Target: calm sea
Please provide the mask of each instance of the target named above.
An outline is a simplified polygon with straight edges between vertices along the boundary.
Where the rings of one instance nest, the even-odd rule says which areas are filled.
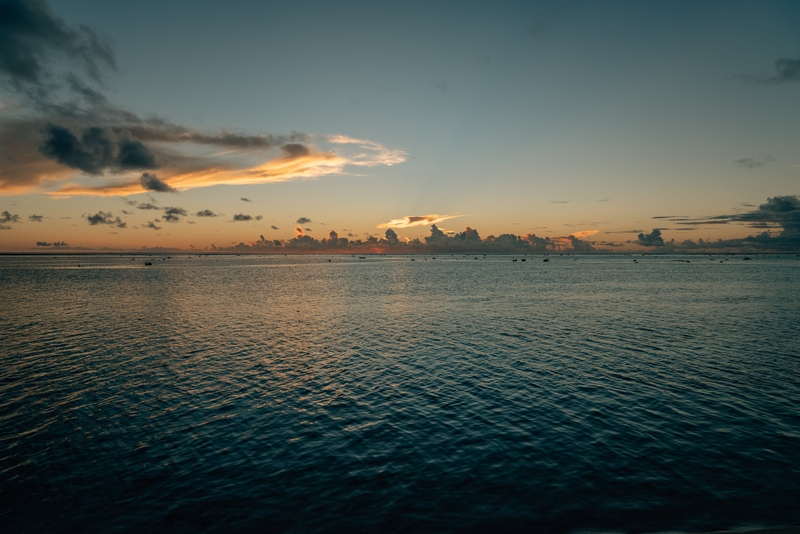
[[[558,533],[586,529],[638,532],[671,530],[698,531],[800,523],[800,262],[796,256],[605,256],[495,257],[411,256],[149,257],[0,257],[0,524],[4,532],[215,531],[533,531]]]

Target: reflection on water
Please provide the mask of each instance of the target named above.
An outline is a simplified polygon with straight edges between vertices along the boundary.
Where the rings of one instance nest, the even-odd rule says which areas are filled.
[[[761,257],[745,263],[740,257],[601,257],[554,256],[513,263],[510,257],[377,257],[158,257],[132,259],[128,257],[0,257],[0,520],[13,531],[112,530],[404,530],[531,530],[560,532],[589,527],[622,531],[703,530],[800,522],[800,359],[800,263],[794,258]]]

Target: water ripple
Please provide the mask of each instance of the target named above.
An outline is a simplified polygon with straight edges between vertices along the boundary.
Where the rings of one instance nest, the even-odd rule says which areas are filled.
[[[280,530],[309,532],[351,530],[531,530],[551,533],[595,528],[622,531],[702,530],[798,523],[800,495],[800,357],[800,265],[792,258],[762,258],[749,262],[676,262],[672,257],[648,257],[633,265],[626,257],[551,257],[550,263],[449,257],[411,263],[408,257],[172,257],[145,268],[142,259],[94,256],[82,258],[5,257],[0,260],[0,518],[10,531],[164,530],[177,531]]]

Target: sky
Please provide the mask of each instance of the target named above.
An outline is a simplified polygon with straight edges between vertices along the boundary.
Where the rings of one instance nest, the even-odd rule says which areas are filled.
[[[0,252],[95,250],[262,250],[339,239],[449,246],[454,235],[484,238],[511,234],[536,247],[534,237],[549,240],[545,246],[565,250],[800,250],[800,3],[795,1],[619,2],[365,2],[149,1],[114,3],[92,0],[0,1]]]

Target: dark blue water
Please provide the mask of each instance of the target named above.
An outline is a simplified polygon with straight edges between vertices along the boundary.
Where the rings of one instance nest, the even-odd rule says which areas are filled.
[[[696,531],[800,523],[800,262],[796,258],[688,257],[550,257],[514,262],[508,257],[367,257],[173,257],[169,259],[118,257],[0,257],[0,524],[4,532],[88,531],[516,531],[567,532],[586,528],[638,532],[671,530]]]

